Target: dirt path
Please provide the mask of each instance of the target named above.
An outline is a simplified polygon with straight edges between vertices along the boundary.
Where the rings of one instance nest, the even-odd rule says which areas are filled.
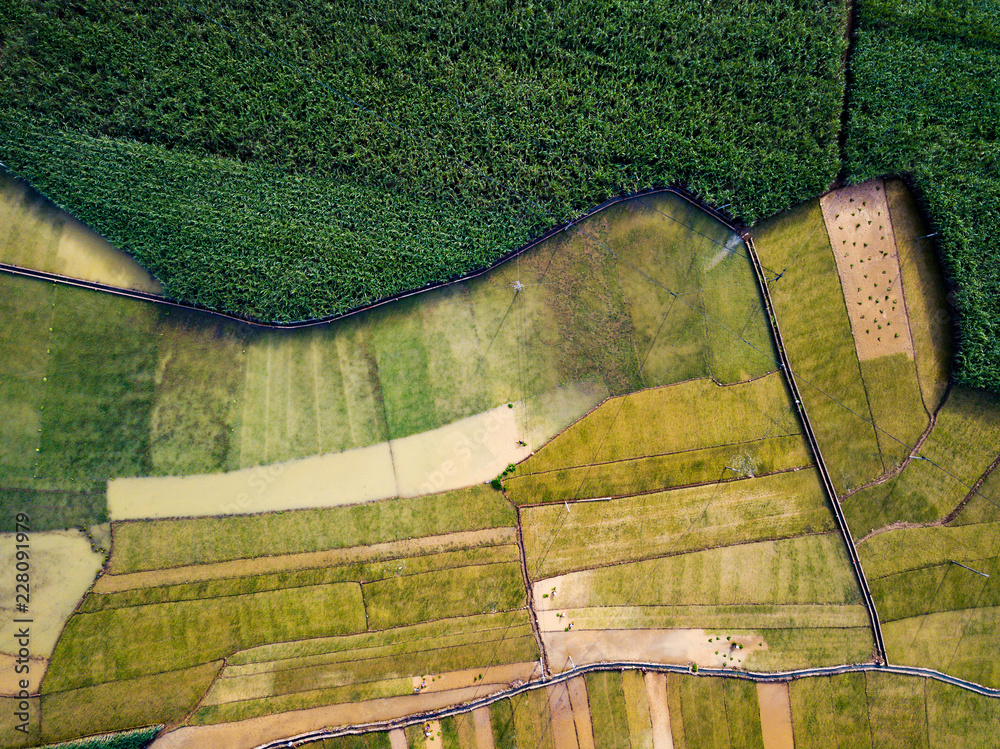
[[[566,682],[571,703],[576,731],[576,735],[579,749],[595,749],[591,717],[585,679],[581,675]]]
[[[568,688],[566,681],[547,688],[549,709],[555,749],[579,749],[573,711]]]
[[[653,749],[673,749],[673,744],[667,695],[667,683],[666,674],[649,672],[645,674],[645,682],[647,697],[653,729]]]
[[[858,356],[863,360],[904,352],[913,360],[914,350],[901,282],[901,271],[883,181],[876,180],[831,192],[821,197],[820,203],[844,293]]]
[[[794,743],[788,682],[770,683],[757,682],[757,690],[765,749],[794,749]]]
[[[390,745],[391,749],[408,749],[408,746],[404,729],[395,729],[389,732]]]
[[[154,749],[248,749],[272,741],[325,728],[390,720],[463,703],[482,696],[483,687],[471,687],[437,693],[410,695],[285,712],[225,724],[183,727],[164,734],[151,745]],[[508,688],[508,684],[497,684],[485,690],[491,692]],[[492,734],[490,730],[490,746],[479,743],[479,749],[492,749]],[[487,727],[490,712],[486,707]]]
[[[491,718],[490,707],[482,707],[473,711],[476,743],[477,749],[495,749]]]

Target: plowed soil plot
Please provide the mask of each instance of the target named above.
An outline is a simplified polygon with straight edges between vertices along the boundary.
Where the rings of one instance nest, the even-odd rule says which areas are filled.
[[[821,208],[834,253],[859,358],[863,360],[903,352],[913,359],[914,352],[900,279],[901,273],[894,235],[882,179],[828,193],[820,199]]]

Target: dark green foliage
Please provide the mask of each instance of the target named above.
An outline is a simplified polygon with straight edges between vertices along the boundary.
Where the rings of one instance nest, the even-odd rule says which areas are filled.
[[[367,733],[359,735],[351,735],[325,740],[316,744],[310,745],[316,749],[390,749],[390,743],[389,734],[385,732]]]
[[[853,83],[846,149],[848,179],[856,182],[887,173],[908,173],[921,193],[938,232],[946,266],[954,286],[954,302],[960,318],[956,376],[967,385],[1000,389],[1000,264],[996,260],[996,238],[1000,233],[1000,129],[1000,4],[994,0],[979,3],[905,0],[875,0],[861,3],[857,44],[852,61]]]
[[[51,482],[39,480],[31,482],[24,481],[25,487],[0,486],[0,532],[15,532],[15,516],[21,512],[29,514],[31,531],[57,530],[93,525],[108,522],[105,483],[82,483],[71,488],[46,488]]]
[[[206,2],[199,7],[234,31],[230,33],[179,3],[95,2],[69,8],[57,0],[14,0],[0,11],[0,161],[132,254],[163,280],[171,296],[260,318],[287,320],[328,314],[481,267],[524,241],[615,194],[678,181],[751,221],[825,189],[838,171],[836,134],[843,91],[844,3],[837,0],[791,0],[778,4],[734,0],[710,9],[695,0],[661,4],[630,2],[595,12],[590,2],[436,3]]]
[[[41,749],[143,749],[148,746],[160,731],[163,726],[156,726],[115,734],[111,734],[51,745],[47,745]]]

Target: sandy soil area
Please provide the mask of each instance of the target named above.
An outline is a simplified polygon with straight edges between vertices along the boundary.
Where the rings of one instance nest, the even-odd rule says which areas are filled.
[[[437,719],[424,725],[425,745],[428,749],[440,749],[442,745],[441,723]]]
[[[422,694],[449,691],[469,687],[475,687],[481,683],[488,684],[509,684],[517,680],[526,682],[542,675],[538,661],[500,665],[489,668],[480,668],[435,674],[427,674],[413,677],[413,687]],[[492,688],[483,692],[478,696],[484,696],[492,691]],[[477,679],[481,674],[483,679]]]
[[[249,749],[263,743],[324,728],[359,724],[399,718],[413,714],[460,704],[474,699],[477,695],[507,688],[508,684],[495,684],[443,692],[386,698],[370,701],[313,708],[265,716],[232,723],[204,726],[183,727],[164,734],[151,745],[152,749]]]
[[[408,747],[404,730],[400,729],[396,729],[389,732],[390,745],[391,749],[408,749]]]
[[[899,260],[883,182],[876,180],[828,193],[819,200],[835,257],[859,358],[864,359],[904,352],[912,359],[914,354],[901,283]]]
[[[39,686],[50,661],[46,658],[31,656],[27,660],[28,674],[18,673],[15,668],[25,663],[18,663],[18,658],[14,655],[0,653],[0,696],[16,696],[21,689],[20,682],[23,679],[28,681],[27,691],[32,695],[38,694]]]
[[[577,739],[580,749],[595,749],[595,745],[585,678],[581,676],[573,678],[566,682],[573,711]]]
[[[794,742],[788,682],[779,683],[756,683],[761,719],[764,745],[765,749],[794,749]]]
[[[579,749],[573,711],[567,683],[563,682],[547,688],[549,710],[555,749]]]
[[[543,626],[544,617],[539,617],[542,637],[552,668],[557,671],[566,670],[578,665],[607,661],[655,662],[684,665],[690,663],[708,667],[735,667],[736,663],[728,660],[731,649],[743,644],[741,652],[747,654],[760,648],[761,639],[757,637],[733,636],[727,640],[725,635],[710,634],[701,629],[581,630],[565,631],[565,623],[556,632]]]
[[[61,275],[154,294],[163,294],[162,285],[129,255],[115,248],[102,237],[48,201],[28,203],[24,201],[36,201],[37,195],[18,180],[3,174],[0,178],[0,262]]]
[[[103,563],[102,557],[93,551],[89,542],[81,532],[75,530],[42,532],[29,534],[30,596],[27,613],[15,612],[16,539],[13,533],[0,534],[0,569],[5,571],[0,584],[0,616],[3,620],[0,651],[16,655],[19,647],[14,636],[19,626],[12,621],[16,618],[31,618],[28,648],[32,657],[49,658],[65,623],[93,582]]]
[[[369,447],[225,473],[172,477],[125,478],[112,480],[108,486],[109,514],[112,520],[245,514],[269,511],[337,506],[398,496],[391,453],[387,442]]]
[[[528,457],[532,449],[518,426],[524,420],[520,407],[503,406],[433,430],[363,448],[223,473],[182,476],[115,479],[108,484],[109,515],[113,520],[243,514],[270,511],[338,506],[398,496],[413,497],[484,483],[500,474],[508,465]]]
[[[667,695],[667,683],[666,674],[649,672],[645,676],[645,684],[653,731],[653,749],[673,749],[673,744]]]
[[[356,562],[400,558],[487,546],[496,546],[516,543],[516,529],[506,527],[462,532],[316,552],[270,556],[216,563],[194,565],[126,574],[105,574],[98,578],[92,592],[104,594],[147,587],[198,582],[207,580],[257,575],[301,569],[319,568]]]
[[[494,739],[492,730],[491,715],[489,707],[481,707],[473,711],[473,715],[475,730],[476,745],[477,749],[495,749]]]
[[[519,462],[531,454],[531,444],[517,425],[524,422],[523,406],[516,404],[511,408],[506,405],[466,418],[433,430],[391,441],[392,452],[400,496],[408,497],[424,495],[486,482],[500,474],[509,464]]]
[[[136,290],[159,295],[163,295],[163,287],[152,275],[129,255],[112,246],[108,241],[74,218],[69,218],[63,228],[55,258],[56,272],[62,275],[97,282],[116,287]]]

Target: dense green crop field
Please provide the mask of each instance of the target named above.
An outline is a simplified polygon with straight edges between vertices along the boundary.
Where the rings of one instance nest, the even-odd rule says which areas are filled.
[[[204,2],[202,16],[180,3],[97,2],[67,12],[61,2],[13,0],[0,13],[4,54],[0,67],[0,159],[19,175],[140,259],[177,298],[264,318],[289,319],[327,314],[479,267],[537,234],[614,195],[678,181],[751,221],[825,189],[836,175],[846,9],[839,0],[728,3],[709,12],[696,0],[654,5],[632,2],[599,13],[583,0],[555,3],[359,3]]]
[[[911,175],[925,202],[937,231],[947,270],[955,286],[954,303],[960,318],[956,377],[967,385],[1000,388],[1000,265],[996,262],[995,239],[1000,230],[1000,174],[998,170],[1000,106],[1000,7],[996,0],[975,3],[911,0],[872,0],[861,3],[856,47],[852,59],[853,84],[850,91],[850,112],[846,143],[846,172],[851,182],[889,173],[906,173]]]

